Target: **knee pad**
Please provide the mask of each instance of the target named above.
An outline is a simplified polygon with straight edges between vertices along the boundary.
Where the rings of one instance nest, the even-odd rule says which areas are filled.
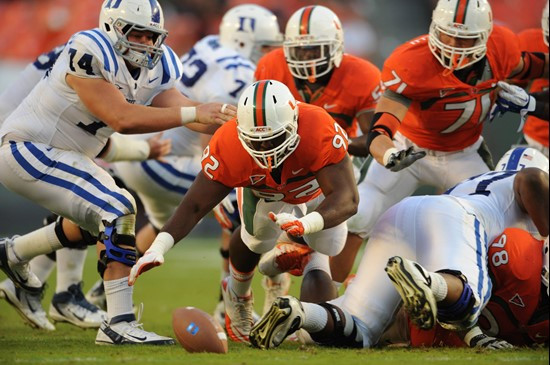
[[[330,337],[320,338],[316,338],[316,333],[309,333],[314,341],[322,346],[344,348],[363,348],[363,341],[361,332],[359,331],[355,322],[351,316],[335,305],[326,302],[324,303],[319,303],[319,305],[326,309],[333,321],[334,325],[334,329],[333,333]]]
[[[98,239],[92,235],[88,232],[79,227],[82,236],[82,240],[71,242],[66,236],[63,230],[62,225],[64,218],[60,216],[58,216],[55,221],[55,226],[54,231],[62,246],[66,248],[85,250],[90,245],[95,245]],[[53,216],[50,216],[46,218],[47,220]]]
[[[105,246],[105,250],[100,253],[100,258],[105,265],[110,262],[113,261],[119,262],[127,266],[131,267],[136,263],[135,236],[122,234],[118,234],[113,223],[105,223],[104,221],[105,229],[100,235],[100,240]],[[120,247],[122,245],[133,247],[131,249]]]
[[[473,291],[468,283],[466,278],[459,271],[449,270],[442,270],[437,273],[445,273],[453,275],[459,278],[463,284],[463,289],[460,298],[453,304],[449,306],[442,306],[438,303],[438,310],[437,317],[442,327],[453,330],[464,329],[470,326],[471,319],[472,311],[475,305],[476,301]]]

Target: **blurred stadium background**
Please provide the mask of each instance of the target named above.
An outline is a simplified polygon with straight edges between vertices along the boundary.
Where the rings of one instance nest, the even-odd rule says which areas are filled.
[[[259,0],[159,0],[164,10],[166,28],[170,32],[166,42],[180,55],[184,54],[194,43],[205,35],[218,33],[219,21],[227,9],[243,3],[257,3],[270,9],[278,16],[283,32],[287,20],[294,11],[305,5],[320,4],[331,8],[339,15],[344,27],[346,52],[369,59],[381,68],[385,59],[396,46],[419,35],[427,33],[432,11],[437,1],[432,0]],[[6,90],[22,68],[40,54],[66,42],[71,35],[77,31],[97,27],[99,11],[102,0],[0,0],[0,92]],[[0,185],[0,236],[25,233],[39,226],[46,212],[41,208],[8,191]],[[517,32],[533,27],[540,28],[541,12],[546,0],[490,0],[496,24],[502,24]],[[486,124],[484,134],[496,160],[521,136],[516,132],[519,121],[516,116],[509,115],[491,124]],[[218,235],[219,229],[212,218],[208,218],[194,231],[195,235]]]

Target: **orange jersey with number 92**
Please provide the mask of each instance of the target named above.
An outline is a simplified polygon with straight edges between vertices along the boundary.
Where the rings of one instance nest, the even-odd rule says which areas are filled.
[[[243,147],[238,137],[236,119],[229,121],[217,130],[203,154],[202,161],[202,171],[209,178],[230,187],[249,187],[256,196],[267,200],[282,201],[292,204],[298,204],[308,202],[321,194],[321,190],[315,178],[315,173],[326,166],[340,162],[346,156],[348,143],[347,135],[343,129],[324,109],[304,103],[298,103],[298,133],[300,140],[296,150],[283,162],[282,167],[280,182],[276,182],[269,170],[260,167]]]
[[[422,148],[441,151],[455,151],[463,149],[475,143],[481,134],[482,126],[495,99],[495,90],[497,81],[506,79],[519,63],[521,55],[516,35],[506,28],[495,26],[487,42],[487,65],[484,72],[487,78],[473,86],[460,81],[453,73],[447,74],[446,70],[433,55],[429,48],[427,35],[416,38],[397,48],[385,62],[382,73],[382,80],[386,88],[411,100],[408,111],[399,128],[400,132]]]

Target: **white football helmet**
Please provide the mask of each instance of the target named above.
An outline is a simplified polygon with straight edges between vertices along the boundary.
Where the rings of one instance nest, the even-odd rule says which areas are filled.
[[[99,23],[101,29],[108,34],[116,52],[132,65],[139,67],[145,67],[152,69],[157,63],[162,55],[163,51],[161,47],[166,37],[167,32],[164,28],[164,19],[162,9],[156,0],[105,0],[102,4]],[[149,31],[154,34],[153,45],[151,46],[135,42],[130,42],[127,37],[132,30],[145,31]]]
[[[429,33],[429,46],[432,53],[441,64],[444,67],[452,71],[458,70],[469,66],[478,61],[485,56],[487,49],[487,42],[493,26],[492,13],[491,8],[487,0],[439,0],[433,13]],[[458,47],[446,44],[440,38],[442,34],[452,37],[464,39],[475,39],[474,45],[470,47]]]
[[[317,78],[327,74],[335,67],[339,67],[343,58],[344,46],[344,37],[341,22],[334,12],[323,6],[308,6],[300,9],[291,16],[286,26],[284,46],[284,51],[287,63],[291,73],[295,78],[308,80],[314,82]]]
[[[543,40],[546,45],[549,46],[549,1],[547,1],[546,5],[543,11],[541,22],[541,26],[543,33]]]
[[[224,46],[233,49],[243,56],[255,63],[263,56],[262,46],[281,46],[283,38],[276,16],[269,10],[261,6],[253,4],[243,4],[235,7],[227,11],[224,15],[221,22],[219,31],[220,43]]]
[[[530,147],[515,147],[506,152],[496,165],[495,171],[518,170],[528,167],[536,167],[548,173],[549,171],[549,159],[539,151]]]
[[[268,170],[279,167],[286,158],[297,148],[300,138],[297,132],[298,107],[294,97],[286,85],[278,81],[272,80],[262,80],[254,83],[244,90],[239,100],[237,111],[237,122],[238,136],[244,148],[253,158],[260,167]]]

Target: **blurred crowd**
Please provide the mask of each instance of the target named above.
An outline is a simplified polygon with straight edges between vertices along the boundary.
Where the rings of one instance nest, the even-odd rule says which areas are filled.
[[[278,16],[282,29],[293,12],[303,6],[311,4],[321,4],[331,8],[340,18],[344,26],[346,51],[361,57],[368,58],[379,64],[391,51],[395,46],[428,30],[431,11],[435,5],[436,0],[240,0],[160,0],[165,13],[166,27],[170,33],[167,42],[178,54],[183,54],[202,36],[218,33],[218,26],[222,16],[227,9],[243,3],[257,3],[270,9]],[[0,0],[0,60],[28,61],[60,44],[65,43],[70,36],[77,31],[96,27],[101,0]],[[492,0],[491,3],[496,23],[505,25],[517,32],[530,27],[540,27],[540,11],[544,4],[544,0]]]

